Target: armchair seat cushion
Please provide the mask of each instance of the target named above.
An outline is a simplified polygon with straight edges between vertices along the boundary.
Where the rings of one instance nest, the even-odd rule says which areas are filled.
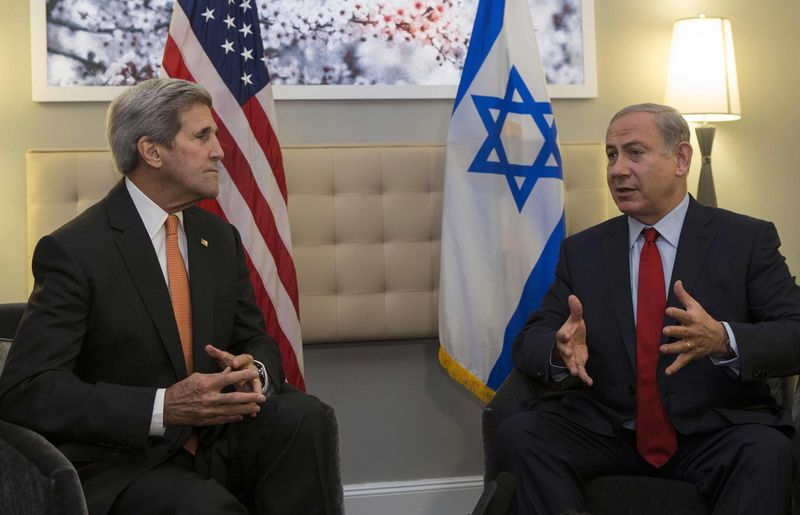
[[[588,512],[595,514],[607,514],[650,515],[658,513],[679,513],[683,515],[707,515],[709,511],[706,502],[695,487],[688,482],[643,476],[623,476],[602,476],[589,481],[587,485]]]

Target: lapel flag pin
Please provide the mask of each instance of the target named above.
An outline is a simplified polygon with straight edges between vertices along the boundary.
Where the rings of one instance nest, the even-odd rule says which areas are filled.
[[[200,242],[203,247],[208,247],[208,241],[206,239],[202,238],[201,237]]]

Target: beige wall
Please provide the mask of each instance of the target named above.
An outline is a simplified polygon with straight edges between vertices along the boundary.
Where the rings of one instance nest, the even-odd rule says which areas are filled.
[[[742,100],[743,120],[718,126],[714,150],[714,167],[719,205],[775,221],[784,241],[783,250],[794,272],[800,271],[800,234],[793,223],[799,210],[795,200],[800,189],[800,176],[794,169],[800,158],[800,111],[795,107],[800,71],[795,61],[800,44],[800,3],[795,0],[730,1],[722,0],[595,0],[599,93],[596,99],[555,101],[555,113],[562,141],[602,140],[608,118],[624,104],[662,100],[672,20],[703,12],[732,19]],[[0,215],[0,303],[26,299],[24,151],[30,147],[102,147],[105,103],[35,103],[30,100],[30,38],[28,2],[24,0],[8,1],[0,25],[0,121]],[[444,141],[451,101],[348,101],[278,102],[279,137],[286,144],[311,143],[421,141]],[[697,179],[696,169],[691,184],[692,191]]]

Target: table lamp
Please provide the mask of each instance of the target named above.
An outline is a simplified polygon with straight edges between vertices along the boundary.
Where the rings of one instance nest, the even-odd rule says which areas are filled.
[[[741,118],[741,113],[731,22],[724,18],[709,18],[702,14],[696,18],[682,19],[674,23],[665,97],[665,103],[675,108],[690,122],[697,122],[696,133],[702,157],[702,163],[696,200],[706,205],[717,206],[711,166],[711,153],[715,129],[709,122],[733,121]]]

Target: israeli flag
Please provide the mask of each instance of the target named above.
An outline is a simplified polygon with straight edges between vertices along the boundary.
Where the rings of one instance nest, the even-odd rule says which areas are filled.
[[[527,0],[480,0],[471,40],[454,107],[448,135],[444,186],[439,310],[440,362],[451,376],[487,403],[512,369],[511,345],[532,310],[536,309],[553,280],[560,242],[565,234],[562,160],[557,141],[557,133]]]

